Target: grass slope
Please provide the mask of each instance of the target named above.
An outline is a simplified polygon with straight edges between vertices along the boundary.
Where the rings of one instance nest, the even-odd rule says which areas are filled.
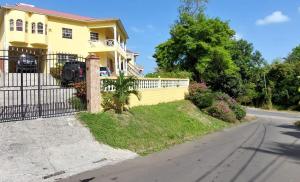
[[[129,112],[121,115],[117,115],[111,112],[96,114],[81,113],[79,117],[86,125],[90,130],[96,139],[100,142],[118,148],[131,150],[141,155],[145,155],[162,150],[176,144],[182,143],[208,133],[230,126],[230,124],[224,122],[211,117],[205,114],[198,109],[189,101],[179,101],[177,102],[167,103],[151,106],[141,106],[132,108]]]

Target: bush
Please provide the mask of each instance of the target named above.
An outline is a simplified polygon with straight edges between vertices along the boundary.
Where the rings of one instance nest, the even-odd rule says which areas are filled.
[[[176,71],[170,72],[158,71],[160,72],[150,73],[144,76],[147,78],[159,78],[157,77],[166,78],[178,78],[185,79],[189,78],[189,80],[192,76],[193,75],[189,72],[185,71]]]
[[[102,98],[101,105],[104,111],[108,111],[112,109],[115,109],[114,102],[114,98],[112,93],[108,92],[103,92],[102,94]]]
[[[236,116],[237,119],[239,120],[243,119],[246,115],[246,111],[244,107],[243,107],[239,104],[236,102],[236,100],[231,97],[227,94],[219,92],[218,92],[216,93],[215,94],[216,100],[221,101],[222,101],[226,102],[229,106],[229,108],[233,111]]]
[[[206,84],[204,83],[191,83],[189,86],[189,95],[193,95],[198,92],[202,93],[207,92],[208,92],[208,88]]]
[[[51,74],[53,78],[60,80],[61,78],[61,76],[62,66],[57,66],[59,67],[54,67],[50,68],[50,74]]]
[[[235,115],[233,111],[232,111],[227,103],[223,101],[216,101],[211,107],[207,108],[207,113],[214,117],[222,120],[227,122],[234,123],[235,123],[239,120],[237,120]]]
[[[298,122],[295,122],[295,126],[300,128],[300,121],[296,121]]]
[[[77,82],[79,83],[75,83],[71,85],[76,89],[77,93],[76,91],[76,96],[84,101],[86,101],[87,88],[86,83],[87,82]]]
[[[236,104],[230,107],[235,114],[237,119],[240,120],[241,120],[246,117],[246,112],[245,108],[238,104]]]
[[[189,98],[198,108],[203,109],[209,107],[213,105],[215,99],[214,98],[214,94],[210,92],[203,92],[205,93],[199,92],[195,92],[194,94],[189,96]]]
[[[72,106],[74,108],[77,110],[83,110],[87,108],[87,103],[80,98],[79,98],[75,96],[75,97],[70,98],[69,101],[69,102]]]

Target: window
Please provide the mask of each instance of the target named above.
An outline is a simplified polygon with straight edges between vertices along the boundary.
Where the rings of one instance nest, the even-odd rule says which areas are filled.
[[[28,30],[28,22],[26,20],[25,25],[25,31],[27,34]]]
[[[73,62],[77,61],[78,57],[76,54],[57,54],[58,63],[63,64],[65,64],[67,62]]]
[[[19,18],[16,22],[16,31],[23,31],[23,21],[20,19]]]
[[[72,39],[72,29],[64,28],[62,30],[62,37],[68,39]]]
[[[99,34],[95,32],[90,32],[90,40],[93,41],[98,41],[99,39]]]
[[[14,31],[14,20],[12,19],[10,19],[10,31]]]
[[[36,32],[36,24],[34,23],[32,23],[32,34],[35,34]]]
[[[43,34],[44,30],[44,28],[43,23],[39,22],[37,28],[38,35],[39,34]]]

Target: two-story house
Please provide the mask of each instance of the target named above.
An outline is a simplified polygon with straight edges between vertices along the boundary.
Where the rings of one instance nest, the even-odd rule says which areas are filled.
[[[58,57],[58,62],[62,62],[66,60],[71,59],[79,55],[83,57],[93,54],[100,58],[100,65],[109,69],[116,76],[121,70],[128,74],[128,55],[126,46],[128,35],[120,19],[115,18],[101,19],[86,17],[60,12],[38,8],[32,5],[24,4],[20,3],[15,5],[9,5],[1,6],[0,11],[0,50],[11,50],[15,49],[26,52],[34,50],[40,50],[35,52],[57,53]],[[13,72],[12,65],[7,64],[0,67],[1,72]]]

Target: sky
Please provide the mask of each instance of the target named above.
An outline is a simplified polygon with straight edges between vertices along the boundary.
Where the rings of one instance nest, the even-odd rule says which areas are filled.
[[[146,73],[155,71],[156,65],[155,61],[152,56],[157,45],[165,41],[169,38],[169,30],[171,25],[175,22],[178,17],[178,8],[180,4],[179,0],[84,0],[0,0],[0,5],[20,3],[28,3],[43,8],[71,13],[98,18],[120,18],[124,24],[129,36],[127,47],[131,50],[139,53],[138,64],[143,65]],[[264,57],[270,62],[276,58],[281,58],[286,57],[291,50],[296,46],[300,44],[300,0],[210,0],[205,13],[210,17],[218,17],[224,21],[228,21],[230,25],[236,32],[236,37],[245,39],[252,43],[257,50],[261,51]]]

